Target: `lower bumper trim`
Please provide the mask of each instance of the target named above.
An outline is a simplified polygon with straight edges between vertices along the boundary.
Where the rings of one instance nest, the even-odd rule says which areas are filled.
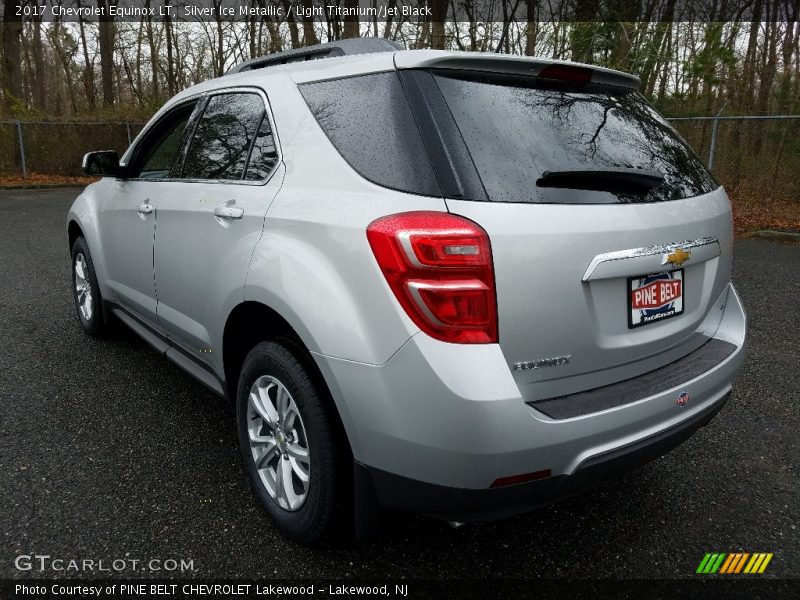
[[[383,509],[415,511],[454,521],[489,521],[527,512],[589,489],[606,480],[622,474],[666,453],[689,438],[698,429],[710,422],[728,400],[730,392],[710,407],[673,427],[633,443],[593,457],[583,463],[570,475],[562,475],[500,488],[472,489],[453,488],[420,481],[357,463],[356,467],[371,480],[377,502]]]
[[[643,398],[655,395],[692,379],[716,367],[736,351],[735,345],[723,340],[712,338],[696,350],[678,360],[640,376],[594,389],[559,397],[528,402],[529,406],[556,420],[577,417],[628,404]]]

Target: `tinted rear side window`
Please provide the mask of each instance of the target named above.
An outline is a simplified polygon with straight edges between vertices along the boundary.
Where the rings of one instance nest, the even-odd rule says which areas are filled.
[[[592,86],[576,89],[564,89],[540,83],[529,77],[508,78],[482,74],[457,74],[434,71],[436,81],[461,132],[490,199],[504,202],[575,203],[651,202],[687,198],[712,191],[719,186],[683,140],[637,91],[630,89]],[[562,189],[537,186],[537,180],[545,172],[598,170],[643,169],[659,171],[664,177],[664,182],[646,192],[636,194],[593,190]]]
[[[250,93],[228,93],[211,97],[196,128],[185,160],[183,177],[189,179],[242,180],[250,149],[265,111],[263,100],[259,95]]]
[[[441,195],[422,141],[396,72],[388,72],[299,85],[300,91],[317,121],[342,157],[363,177],[381,186],[412,193],[434,196]]]

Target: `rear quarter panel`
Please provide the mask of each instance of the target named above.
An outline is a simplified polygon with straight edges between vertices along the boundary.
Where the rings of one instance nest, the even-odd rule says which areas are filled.
[[[246,284],[246,299],[265,303],[281,314],[295,329],[312,352],[370,364],[384,364],[409,337],[418,331],[396,301],[377,265],[366,237],[367,225],[379,217],[398,212],[418,210],[447,210],[443,200],[398,192],[377,186],[359,176],[337,152],[313,117],[294,82],[287,76],[281,85],[271,86],[268,92],[282,149],[286,171],[284,185],[267,212],[264,234],[254,252]]]

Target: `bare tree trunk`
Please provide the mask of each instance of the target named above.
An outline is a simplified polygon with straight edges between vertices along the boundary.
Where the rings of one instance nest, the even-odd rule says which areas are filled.
[[[525,31],[525,38],[526,42],[525,47],[525,54],[528,56],[535,56],[538,31],[538,0],[527,0],[527,19]]]
[[[225,69],[225,45],[223,25],[223,20],[218,10],[216,14],[217,38],[217,55],[216,76],[219,77],[224,75]],[[171,93],[175,93],[173,90]]]
[[[302,5],[305,10],[302,19],[304,38],[304,43],[306,46],[311,45],[319,44],[319,39],[316,34],[314,27],[314,20],[313,16],[307,16],[313,6],[312,0],[303,0]]]
[[[388,14],[384,29],[383,37],[389,39],[393,38],[391,33],[392,29],[393,14]],[[390,9],[396,7],[396,0],[389,0],[387,7]]]
[[[76,99],[76,94],[73,83],[73,75],[71,68],[72,55],[69,56],[62,43],[62,24],[60,20],[56,20],[53,26],[49,31],[50,44],[59,60],[63,69],[71,107],[73,114],[77,113],[78,109]]]
[[[22,41],[23,59],[23,77],[22,81],[23,85],[21,101],[23,106],[27,107],[32,105],[32,85],[34,78],[31,57],[31,48],[27,38],[24,23],[23,25]]]
[[[105,9],[106,15],[99,17],[99,46],[101,65],[101,75],[103,98],[103,104],[106,106],[113,106],[114,102],[113,74],[114,66],[113,58],[114,54],[115,25],[112,17],[108,15],[108,7],[116,4],[116,0],[97,0],[97,6]]]
[[[13,109],[16,101],[22,96],[21,53],[21,45],[22,23],[20,17],[15,16],[16,8],[14,3],[6,1],[4,5],[3,22],[0,26],[2,33],[3,65],[2,71],[3,75],[2,87],[5,111],[10,113]]]
[[[758,91],[757,110],[761,113],[767,112],[769,103],[769,97],[773,82],[775,77],[777,64],[777,40],[779,33],[777,20],[778,6],[779,2],[774,0],[770,8],[770,0],[767,0],[766,5],[769,16],[769,20],[765,37],[765,56],[766,60],[761,75],[760,87]]]
[[[430,47],[434,49],[445,49],[446,45],[445,30],[445,24],[447,7],[446,0],[432,0],[431,5],[431,12]]]
[[[148,14],[147,19],[147,37],[150,55],[150,64],[152,80],[152,100],[158,102],[160,93],[158,77],[159,67],[158,62],[159,52],[156,43],[152,19]],[[150,0],[145,0],[145,6],[150,7]]]
[[[141,68],[142,56],[142,47],[144,31],[144,22],[142,19],[139,24],[139,28],[137,32],[136,60],[135,67],[135,72],[136,78],[135,85],[137,90],[137,96],[142,103],[143,101],[142,96],[144,92],[142,84],[142,72]]]
[[[572,59],[579,62],[591,62],[593,47],[593,36],[596,28],[596,24],[590,21],[597,16],[600,8],[599,0],[576,0],[575,7],[575,19],[577,22],[573,24],[571,33]]]
[[[248,23],[248,28],[249,36],[248,34],[249,50],[249,58],[253,58],[257,56],[256,44],[257,42],[256,25],[258,17],[254,16],[250,16]]]
[[[95,93],[94,70],[94,65],[89,55],[84,22],[79,16],[79,29],[84,59],[85,67],[83,76],[84,90],[90,110],[95,107]],[[78,8],[81,5],[80,0],[77,0]]]
[[[360,37],[359,20],[358,16],[346,16],[344,19],[343,38],[355,38]],[[359,5],[358,0],[345,0],[345,7],[349,9],[357,9]]]
[[[173,53],[172,20],[170,16],[165,16],[164,21],[164,33],[166,38],[167,50],[167,74],[166,72],[168,96],[172,96],[176,93]],[[215,68],[217,76],[222,75]]]
[[[41,16],[33,17],[33,58],[35,77],[33,84],[33,98],[34,104],[38,109],[46,110],[48,98],[45,93],[45,82],[46,78],[44,59],[44,49],[42,39]]]

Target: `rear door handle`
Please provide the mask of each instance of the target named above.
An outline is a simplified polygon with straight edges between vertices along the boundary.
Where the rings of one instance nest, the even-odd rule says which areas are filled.
[[[151,205],[146,201],[145,201],[137,207],[137,212],[143,215],[152,213],[154,209],[155,208]]]
[[[228,205],[224,205],[215,207],[213,213],[217,217],[228,219],[241,219],[244,213],[244,209],[239,207]]]

